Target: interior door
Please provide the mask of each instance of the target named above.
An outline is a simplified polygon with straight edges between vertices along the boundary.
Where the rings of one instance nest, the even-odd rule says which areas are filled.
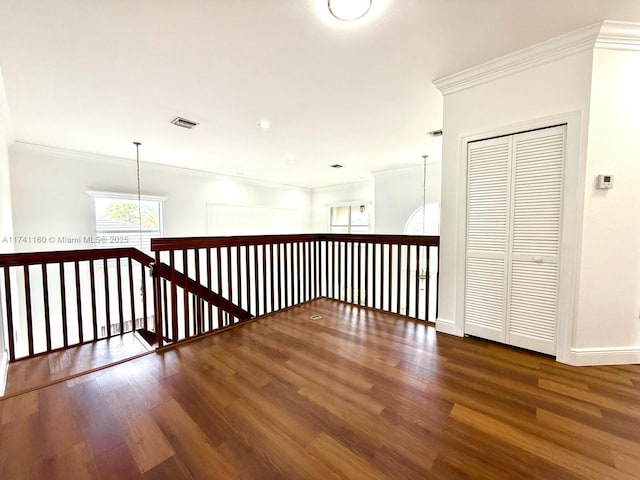
[[[555,337],[557,318],[563,174],[565,143],[565,125],[470,143],[468,149],[467,234],[465,292],[465,333],[549,354],[555,354]]]

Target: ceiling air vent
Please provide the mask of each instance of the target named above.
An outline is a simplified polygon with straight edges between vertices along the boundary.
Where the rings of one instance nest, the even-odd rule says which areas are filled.
[[[180,117],[176,117],[170,122],[173,124],[180,127],[188,129],[191,129],[198,125],[199,125],[199,123]]]
[[[331,167],[329,168],[334,168],[336,169],[343,168],[343,165],[339,164],[334,164],[329,166]]]

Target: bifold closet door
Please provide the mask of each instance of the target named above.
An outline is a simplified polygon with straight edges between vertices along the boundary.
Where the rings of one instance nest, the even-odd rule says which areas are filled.
[[[554,355],[558,294],[562,188],[565,144],[565,127],[561,126],[470,143],[468,147],[467,236],[465,292],[465,333]]]
[[[470,143],[468,148],[467,237],[465,296],[465,333],[505,343],[508,251],[509,239],[508,235],[510,202],[512,137],[502,137],[500,138]]]
[[[561,126],[515,135],[513,142],[513,155],[514,159],[512,207],[512,236],[510,256],[510,282],[508,290],[507,343],[548,354],[555,354],[558,293],[562,195],[565,142],[565,127]]]

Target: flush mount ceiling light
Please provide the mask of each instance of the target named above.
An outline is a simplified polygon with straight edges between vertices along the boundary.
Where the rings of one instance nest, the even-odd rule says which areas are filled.
[[[258,124],[259,128],[264,129],[270,129],[271,127],[271,125],[269,121],[267,120],[261,120]]]
[[[328,8],[331,14],[336,18],[343,21],[353,21],[364,17],[369,11],[373,0],[328,0]]]

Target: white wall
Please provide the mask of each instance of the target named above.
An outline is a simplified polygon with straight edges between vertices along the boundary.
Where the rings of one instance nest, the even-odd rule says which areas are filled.
[[[586,50],[570,56],[463,90],[451,93],[444,97],[444,131],[443,148],[439,316],[438,329],[461,335],[463,331],[462,307],[463,293],[460,287],[464,273],[464,226],[466,221],[465,190],[466,165],[464,161],[463,141],[465,137],[487,137],[498,134],[512,133],[526,129],[529,122],[562,115],[575,111],[578,125],[572,125],[572,131],[577,128],[577,139],[568,162],[575,168],[570,180],[575,181],[575,173],[585,157],[587,124],[589,104],[592,51]],[[580,207],[577,196],[583,190],[570,192],[573,204],[564,206],[577,218]],[[568,258],[577,255],[577,246],[570,252],[564,251]]]
[[[93,248],[88,244],[68,245],[57,241],[58,237],[90,236],[94,234],[92,200],[86,192],[90,190],[130,193],[137,192],[135,161],[33,146],[16,143],[10,150],[14,229],[15,235],[51,239],[44,244],[28,243],[17,245],[17,251],[53,250],[75,248]],[[141,166],[141,189],[143,194],[168,197],[163,206],[164,236],[203,236],[207,234],[207,204],[296,209],[300,233],[310,231],[311,194],[308,189],[256,182],[245,179],[162,166],[143,162]],[[144,157],[144,144],[140,155]]]
[[[372,209],[370,212],[370,231],[375,232],[374,218],[375,206],[373,203],[374,199],[374,182],[372,180],[355,183],[345,184],[315,188],[312,192],[311,223],[311,231],[318,233],[328,232],[329,212],[330,206],[337,204],[357,203],[369,205]]]
[[[8,150],[8,146],[11,141],[11,130],[8,106],[6,100],[2,74],[0,69],[0,253],[9,253],[13,251],[13,243],[5,241],[13,236],[12,219],[10,178],[10,174]],[[3,307],[0,306],[0,396],[4,392],[7,361],[8,356],[5,345],[5,333]]]
[[[601,347],[612,348],[635,349],[640,360],[640,145],[638,138],[640,123],[640,52],[596,49],[594,53],[584,207],[583,233],[578,305],[578,319],[574,342],[579,356]],[[596,175],[605,173],[614,175],[614,188],[610,190],[595,190]]]
[[[0,72],[0,253],[12,252],[13,248],[12,244],[4,241],[7,238],[11,238],[13,233],[12,220],[10,170],[8,150],[11,139],[10,122],[8,106],[6,100],[1,69]]]
[[[423,185],[424,173],[423,164],[409,167],[374,172],[375,182],[375,217],[376,233],[383,234],[403,234],[406,223],[412,214],[423,205]],[[426,203],[440,202],[441,192],[441,162],[427,162],[427,170]]]

